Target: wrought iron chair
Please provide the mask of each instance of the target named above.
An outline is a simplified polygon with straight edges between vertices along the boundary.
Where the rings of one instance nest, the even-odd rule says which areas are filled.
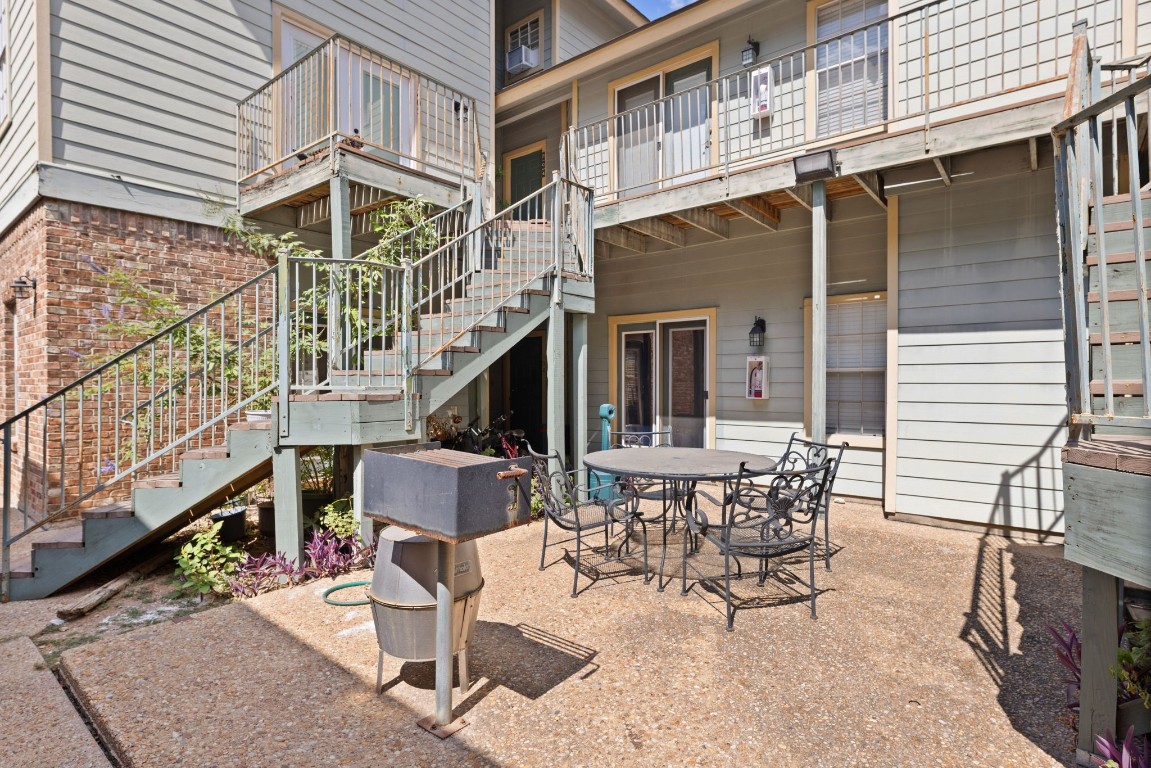
[[[816,442],[799,437],[797,433],[793,433],[782,457],[777,463],[777,470],[792,470],[809,468],[830,462],[830,468],[819,514],[824,520],[824,550],[825,568],[830,571],[829,506],[832,500],[832,490],[844,451],[850,445],[845,441],[838,445]]]
[[[759,586],[763,586],[770,570],[770,560],[807,550],[808,556],[809,582],[795,579],[809,588],[812,619],[816,618],[815,558],[816,524],[832,464],[828,462],[815,467],[772,472],[768,485],[752,485],[743,463],[733,491],[719,501],[699,489],[695,493],[721,508],[721,521],[712,522],[698,503],[693,505],[687,516],[688,531],[715,545],[724,556],[723,589],[726,607],[727,631],[733,631],[736,608],[731,589],[733,560],[737,579],[743,576],[741,559],[748,558],[758,561]],[[684,536],[681,594],[687,595],[687,566],[690,536]]]
[[[646,525],[636,515],[637,504],[633,495],[612,483],[612,494],[597,494],[601,487],[582,487],[573,483],[572,477],[580,471],[566,472],[558,451],[547,454],[536,453],[525,440],[522,445],[532,460],[531,474],[533,491],[540,495],[544,514],[544,531],[539,570],[544,570],[549,524],[556,524],[560,529],[575,533],[576,543],[572,597],[577,596],[584,533],[601,529],[604,533],[604,548],[605,560],[609,555],[611,530],[615,523],[626,524],[628,537],[636,523],[640,525],[644,550],[645,572],[647,564],[647,548]]]

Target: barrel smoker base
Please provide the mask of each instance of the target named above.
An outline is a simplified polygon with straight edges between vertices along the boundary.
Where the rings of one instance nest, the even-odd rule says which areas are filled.
[[[463,718],[458,718],[444,725],[436,725],[436,714],[431,714],[419,720],[417,724],[422,728],[432,734],[441,739],[445,739],[450,737],[463,728],[470,724],[470,721]]]

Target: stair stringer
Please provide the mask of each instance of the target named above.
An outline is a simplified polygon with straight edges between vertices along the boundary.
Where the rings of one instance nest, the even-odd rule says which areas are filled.
[[[119,555],[149,543],[163,539],[204,514],[218,507],[221,502],[269,475],[271,471],[272,433],[269,429],[228,430],[228,458],[182,459],[180,465],[181,486],[177,488],[138,488],[133,491],[133,515],[128,517],[82,520],[82,547],[34,548],[32,552],[33,577],[29,578],[14,578],[10,581],[11,599],[20,600],[46,597],[76,581]]]

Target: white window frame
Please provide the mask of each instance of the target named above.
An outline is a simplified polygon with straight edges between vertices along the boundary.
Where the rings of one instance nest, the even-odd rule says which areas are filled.
[[[893,42],[890,38],[872,43],[872,35],[887,36],[889,27],[880,23],[889,17],[893,6],[897,6],[897,0],[833,0],[829,2],[813,2],[809,4],[809,41],[814,47],[810,54],[809,84],[810,106],[807,116],[809,123],[808,140],[820,140],[832,137],[840,137],[874,129],[885,124],[891,115],[891,94],[892,80],[891,71]],[[819,122],[820,105],[826,89],[820,87],[820,77],[823,73],[843,71],[847,65],[861,63],[864,70],[863,80],[851,81],[857,85],[866,82],[867,75],[872,68],[880,78],[877,88],[881,88],[879,105],[880,115],[869,120],[866,90],[852,98],[862,98],[863,121],[846,125],[841,121],[837,126],[821,129]],[[866,5],[881,2],[884,6],[882,15],[866,22],[869,26],[868,30],[855,33],[851,38],[853,44],[862,44],[862,52],[842,53],[844,28],[836,29],[820,35],[819,18],[822,12],[851,3],[865,3],[864,18],[867,19]],[[819,67],[821,57],[835,57],[836,62],[834,66]],[[834,39],[834,51],[823,52],[823,43]]]
[[[845,441],[858,448],[883,448],[887,429],[886,418],[889,407],[886,378],[888,373],[887,344],[888,317],[887,308],[888,295],[886,291],[873,291],[864,293],[827,297],[828,318],[827,327],[827,374],[829,378],[837,374],[868,373],[880,373],[884,380],[878,385],[884,412],[878,419],[879,427],[877,431],[864,432],[860,431],[842,432],[833,430],[831,418],[827,419],[828,429],[827,442],[834,443]],[[839,334],[833,333],[833,317],[841,308],[862,303],[881,304],[879,325],[871,334],[877,337],[879,364],[867,366],[841,364],[834,350],[837,337],[846,338],[863,334],[862,328],[858,333]],[[804,300],[805,351],[805,381],[810,384],[813,364],[811,302],[810,298]],[[809,386],[804,387],[804,421],[806,434],[810,435],[811,416],[813,405]],[[829,383],[827,390],[830,399],[831,387]],[[828,408],[826,402],[821,407]]]
[[[504,34],[504,49],[505,63],[507,53],[513,49],[512,38],[513,34],[521,34],[522,29],[536,23],[536,48],[538,56],[538,62],[536,66],[515,75],[505,74],[505,80],[509,81],[521,79],[543,68],[545,63],[544,38],[544,11],[541,9],[506,27]]]

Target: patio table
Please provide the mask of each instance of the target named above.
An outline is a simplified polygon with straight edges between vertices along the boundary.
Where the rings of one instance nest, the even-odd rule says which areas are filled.
[[[722,482],[725,487],[739,475],[741,464],[746,464],[746,474],[758,476],[770,473],[775,469],[776,461],[763,456],[735,451],[698,448],[656,447],[652,448],[624,448],[599,451],[587,454],[584,459],[585,466],[602,474],[619,477],[640,478],[662,482],[664,487],[662,510],[659,514],[640,519],[644,522],[661,522],[663,526],[663,544],[657,589],[662,592],[664,588],[663,577],[667,549],[668,515],[672,512],[672,526],[680,516],[686,516],[684,505],[688,503],[697,483],[701,481]]]

